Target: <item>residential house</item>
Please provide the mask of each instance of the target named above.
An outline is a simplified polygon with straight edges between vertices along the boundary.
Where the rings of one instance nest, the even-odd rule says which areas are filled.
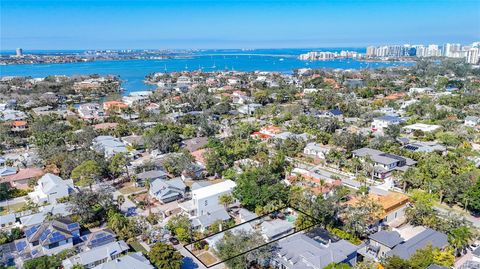
[[[154,269],[155,267],[151,265],[148,259],[144,257],[141,252],[132,253],[124,256],[119,257],[114,260],[104,263],[94,267],[93,269],[123,269],[127,268],[132,269]]]
[[[227,213],[223,204],[219,203],[219,197],[226,194],[231,194],[231,193],[236,185],[232,180],[228,180],[193,190],[191,195],[193,199],[179,204],[179,207],[191,218],[193,225],[197,224],[203,227],[209,227],[207,225],[212,223],[218,219],[224,220],[230,218]]]
[[[103,103],[103,110],[106,111],[111,111],[119,113],[120,112],[124,109],[128,108],[128,105],[122,102],[118,101],[107,101]]]
[[[186,190],[186,186],[183,182],[181,178],[174,178],[176,179],[167,180],[161,179],[157,179],[151,183],[150,189],[149,191],[149,195],[162,203],[166,203],[174,201],[183,198],[185,195]]]
[[[51,204],[39,207],[39,212],[27,215],[20,216],[20,222],[23,227],[29,227],[35,225],[40,224],[46,220],[47,216],[59,216],[66,217],[71,214],[66,203],[58,203],[56,204]]]
[[[46,255],[51,255],[56,254],[64,250],[72,248],[76,239],[80,237],[80,227],[77,222],[73,222],[67,218],[62,218],[29,227],[25,230],[25,238],[14,241],[17,259],[17,264],[21,264],[26,260]]]
[[[277,239],[288,234],[294,230],[294,226],[293,222],[289,222],[289,221],[277,218],[276,219],[268,220],[263,221],[260,226],[261,226],[261,231],[262,235],[267,242]]]
[[[145,145],[145,141],[143,137],[144,136],[134,135],[129,135],[131,136],[126,136],[121,138],[121,139],[126,146],[129,147],[137,149],[144,149]]]
[[[10,122],[15,121],[19,121],[26,120],[28,117],[26,113],[22,111],[7,109],[8,110],[0,111],[0,121]]]
[[[404,241],[400,234],[396,231],[391,231],[381,230],[369,236],[368,243],[365,248],[366,254],[371,257],[378,260],[385,258],[387,253],[391,251],[395,247]]]
[[[186,140],[183,141],[184,146],[189,152],[193,152],[198,150],[204,147],[208,142],[208,138],[206,137],[198,137],[194,138]]]
[[[363,148],[352,151],[353,156],[359,158],[364,159],[368,158],[372,161],[374,168],[374,177],[381,179],[385,179],[390,177],[393,171],[396,170],[404,172],[411,166],[415,165],[416,161],[406,157],[399,156],[394,154],[386,153],[378,150],[367,148]]]
[[[257,109],[261,108],[263,106],[260,104],[253,103],[251,104],[244,105],[238,108],[238,112],[245,115],[253,115]]]
[[[475,127],[480,124],[480,117],[472,116],[467,116],[464,121],[464,125],[470,127]]]
[[[11,124],[11,130],[14,132],[19,132],[27,130],[28,126],[28,125],[27,121],[22,120],[20,121],[13,121]]]
[[[439,125],[433,125],[420,123],[417,123],[409,125],[403,127],[403,128],[407,134],[413,133],[416,131],[420,131],[424,133],[431,133],[436,131],[440,129],[442,127]]]
[[[71,269],[75,265],[81,265],[86,269],[90,269],[110,261],[113,261],[129,250],[129,246],[122,240],[113,242],[85,251],[79,253],[62,261],[62,264],[65,269]]]
[[[31,167],[31,168],[18,169],[11,167],[5,167],[0,169],[0,173],[1,175],[0,179],[0,183],[8,183],[12,187],[22,189],[29,189],[28,183],[31,179],[35,180],[41,177],[44,173],[42,169],[38,168]]]
[[[332,117],[330,118],[336,117],[338,118],[343,117],[343,114],[341,110],[339,109],[331,109],[329,110],[324,112],[323,115],[327,117]]]
[[[57,204],[57,199],[69,196],[74,190],[73,180],[65,180],[51,173],[47,173],[39,179],[33,191],[28,194],[32,201],[38,204],[48,203],[53,204]]]
[[[92,149],[108,158],[112,157],[117,154],[120,153],[128,153],[128,151],[124,143],[122,143],[119,139],[112,136],[99,136],[95,138],[94,138],[92,142]]]
[[[427,87],[419,88],[417,87],[413,87],[409,89],[408,93],[411,94],[421,94],[425,93],[429,94],[433,92],[434,90],[431,88]]]
[[[386,257],[397,256],[403,259],[409,259],[416,251],[425,247],[429,245],[442,249],[448,246],[448,236],[445,234],[428,228],[411,238],[397,245],[390,251],[386,252]]]
[[[271,262],[272,268],[285,269],[307,268],[314,269],[321,269],[332,263],[339,264],[344,263],[353,267],[356,263],[358,247],[345,240],[341,240],[331,237],[326,240],[320,236],[317,236],[317,230],[322,230],[318,228],[307,234],[303,233],[299,233],[285,238],[278,241],[275,251],[275,255]]]
[[[140,173],[139,173],[136,175],[137,181],[142,183],[146,181],[149,181],[150,183],[157,180],[168,180],[168,174],[162,170],[158,169],[154,169],[154,170],[147,171]]]
[[[371,125],[371,128],[372,132],[376,132],[383,133],[386,128],[393,125],[398,125],[404,121],[403,119],[397,116],[387,115],[377,118],[374,119]]]
[[[104,112],[98,103],[86,103],[86,104],[82,104],[78,107],[77,111],[80,118],[84,120],[97,120],[102,118],[105,116]]]
[[[303,153],[308,156],[310,156],[321,159],[325,159],[327,154],[330,152],[331,148],[331,147],[323,145],[313,142],[306,144],[305,149],[304,147]]]
[[[424,141],[416,141],[418,142],[413,142],[405,145],[403,148],[409,151],[416,152],[430,153],[431,152],[444,152],[446,151],[446,147],[436,142],[432,141],[422,142]]]

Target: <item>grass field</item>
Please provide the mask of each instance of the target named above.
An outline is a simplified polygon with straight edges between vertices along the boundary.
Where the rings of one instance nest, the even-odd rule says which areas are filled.
[[[14,213],[20,211],[21,208],[27,204],[24,202],[21,203],[13,204],[8,206],[8,208],[6,207],[2,207],[2,210],[0,211],[0,215],[5,215],[9,213]],[[9,212],[8,210],[9,208]]]
[[[217,262],[217,258],[215,258],[212,254],[208,252],[205,252],[197,256],[197,258],[207,265],[209,265],[213,264]]]
[[[145,254],[147,254],[147,250],[137,241],[134,241],[130,243],[131,247],[137,252],[141,252]]]
[[[142,187],[137,187],[132,183],[134,182],[128,182],[130,183],[126,183],[120,190],[119,188],[119,192],[123,194],[123,195],[127,195],[133,193],[135,193],[141,191],[146,191],[146,188]]]

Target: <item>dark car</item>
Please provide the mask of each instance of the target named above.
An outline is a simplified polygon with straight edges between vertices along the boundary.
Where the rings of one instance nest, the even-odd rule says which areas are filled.
[[[168,240],[174,245],[178,245],[179,244],[179,240],[177,238],[173,237],[172,237]]]

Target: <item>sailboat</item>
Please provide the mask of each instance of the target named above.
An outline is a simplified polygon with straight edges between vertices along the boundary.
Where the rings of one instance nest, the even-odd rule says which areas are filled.
[[[212,67],[214,70],[216,67],[215,60]]]

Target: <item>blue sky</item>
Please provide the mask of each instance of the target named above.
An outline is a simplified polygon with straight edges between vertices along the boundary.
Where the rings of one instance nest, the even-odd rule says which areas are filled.
[[[359,47],[371,44],[436,43],[452,42],[469,43],[480,39],[480,0],[368,0],[348,1],[332,0],[328,1],[262,0],[191,0],[153,1],[140,0],[134,1],[112,0],[1,0],[0,15],[1,51],[20,47],[27,49],[91,49],[114,48],[263,48],[312,47]]]

